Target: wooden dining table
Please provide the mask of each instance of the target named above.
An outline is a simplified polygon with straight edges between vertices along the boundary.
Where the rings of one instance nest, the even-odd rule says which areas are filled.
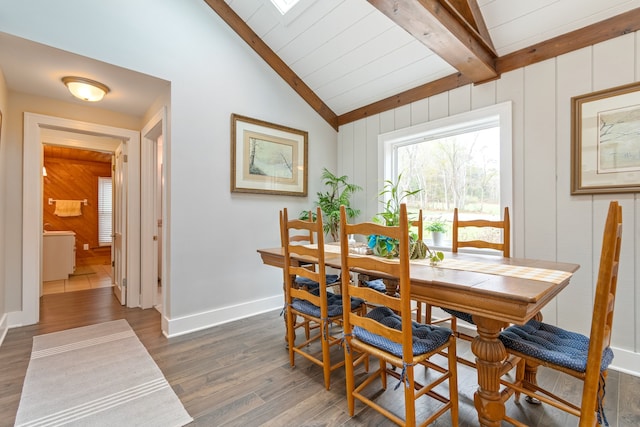
[[[410,263],[411,298],[438,307],[443,307],[470,313],[477,328],[478,334],[470,346],[475,356],[479,386],[473,397],[480,425],[485,426],[500,426],[505,413],[506,393],[501,393],[500,377],[504,374],[507,352],[498,337],[501,331],[510,324],[524,324],[538,314],[542,308],[561,292],[568,284],[573,273],[580,267],[576,264],[520,258],[506,258],[489,255],[445,252],[445,258],[439,265],[433,266],[426,260],[415,260]],[[284,268],[283,248],[257,249],[264,264]],[[325,265],[339,269],[341,261],[338,245],[325,245]],[[368,271],[356,271],[361,274],[381,277],[379,273]],[[306,263],[314,261],[307,259],[293,260]]]

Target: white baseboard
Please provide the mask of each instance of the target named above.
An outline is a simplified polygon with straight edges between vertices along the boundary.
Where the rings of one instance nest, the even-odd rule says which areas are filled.
[[[162,328],[163,334],[169,338],[186,334],[230,322],[270,311],[281,310],[283,306],[283,295],[279,295],[259,300],[250,301],[246,303],[221,308],[201,313],[170,319],[162,317]]]
[[[27,319],[25,311],[15,311],[7,313],[7,320],[9,328],[13,328],[30,325],[30,324],[34,324],[33,320]]]
[[[640,353],[636,353],[626,350],[612,347],[614,358],[609,368],[613,370],[621,372],[638,377],[640,377]]]

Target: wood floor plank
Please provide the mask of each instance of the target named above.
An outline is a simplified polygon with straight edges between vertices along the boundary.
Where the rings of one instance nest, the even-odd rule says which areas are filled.
[[[290,367],[288,352],[283,341],[284,327],[279,310],[170,339],[163,336],[160,327],[160,314],[155,310],[128,309],[119,305],[107,287],[69,293],[46,295],[41,299],[41,322],[36,325],[10,329],[0,349],[0,427],[13,426],[31,350],[33,336],[118,319],[126,319],[158,365],[194,420],[191,426],[336,426],[392,426],[392,422],[358,402],[354,418],[349,417],[345,397],[344,372],[341,368],[331,375],[331,390],[325,391],[321,368],[300,357],[296,357],[296,367]],[[640,378],[612,371],[608,382],[605,406],[610,426],[627,427],[640,425],[640,405],[637,392],[640,388]],[[552,427],[578,424],[576,419],[547,406],[533,406],[523,402],[516,404],[512,399],[506,404],[509,415],[528,424]],[[460,426],[477,426],[477,418],[473,402],[473,394],[477,388],[476,371],[465,366],[459,366]],[[562,378],[552,371],[540,368],[538,381],[546,386],[550,385],[560,394],[580,395],[579,384],[569,377]],[[397,411],[402,411],[401,390],[392,391],[396,381],[390,378],[388,390],[378,398],[394,403]],[[468,343],[460,342],[458,354],[469,355]],[[433,425],[450,426],[450,418],[446,416]],[[418,411],[429,411],[430,404],[418,402]],[[357,368],[358,376],[363,377],[362,368]],[[337,348],[336,357],[341,357],[341,351]]]
[[[618,421],[620,426],[640,426],[640,400],[638,396],[638,390],[640,390],[640,377],[636,377],[620,373],[619,376],[619,401],[607,395],[605,407],[617,405],[618,411]],[[610,425],[613,420],[609,419]]]

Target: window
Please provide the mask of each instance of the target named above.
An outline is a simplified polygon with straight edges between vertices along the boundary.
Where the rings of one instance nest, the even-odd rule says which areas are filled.
[[[299,0],[271,0],[271,1],[276,7],[281,14],[284,15],[292,8],[297,4]]]
[[[501,218],[504,206],[510,206],[512,201],[511,144],[511,103],[505,103],[392,132],[380,136],[383,152],[383,180],[396,181],[401,174],[400,190],[424,189],[420,193],[405,200],[409,211],[416,214],[421,208],[426,225],[439,218],[448,223],[448,241],[450,237],[453,208],[458,207],[461,220],[467,217],[493,219]],[[432,237],[425,234],[426,241]]]
[[[269,2],[279,18],[282,25],[287,26],[297,19],[303,12],[318,2],[315,0],[272,0]]]
[[[98,228],[99,246],[106,246],[111,245],[112,239],[112,181],[111,177],[98,177]]]

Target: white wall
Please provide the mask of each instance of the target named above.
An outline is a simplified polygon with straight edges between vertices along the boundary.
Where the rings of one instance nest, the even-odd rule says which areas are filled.
[[[378,212],[375,195],[381,187],[378,177],[378,135],[387,132],[485,106],[507,101],[513,101],[513,159],[514,187],[512,221],[515,257],[526,257],[578,263],[581,267],[565,290],[543,310],[544,320],[588,335],[604,222],[610,200],[619,200],[623,208],[624,231],[612,345],[615,349],[614,367],[640,375],[640,271],[636,266],[640,245],[640,199],[637,194],[591,195],[570,196],[571,97],[637,81],[640,62],[639,33],[624,36],[505,74],[499,80],[476,86],[469,85],[343,126],[339,130],[339,173],[349,175],[356,183],[365,187],[367,196],[361,196],[360,203],[366,208],[361,217],[367,218]]]
[[[321,184],[319,177],[324,166],[335,171],[337,133],[261,60],[204,2],[199,0],[158,2],[149,0],[86,3],[82,0],[22,1],[0,0],[0,30],[21,37],[161,78],[171,82],[170,129],[167,141],[168,245],[168,278],[170,303],[166,321],[169,334],[178,334],[280,306],[282,302],[282,272],[262,264],[256,248],[279,246],[278,210],[285,207],[297,212],[310,207]],[[309,198],[230,193],[230,116],[232,112],[303,130],[309,131]],[[19,187],[23,177],[16,172],[6,179]],[[14,196],[3,205],[22,206],[21,196]],[[81,20],[80,11],[100,19]],[[20,222],[12,221],[5,226],[19,228]],[[6,248],[21,242],[5,241]],[[16,281],[7,286],[20,287],[20,281]]]

